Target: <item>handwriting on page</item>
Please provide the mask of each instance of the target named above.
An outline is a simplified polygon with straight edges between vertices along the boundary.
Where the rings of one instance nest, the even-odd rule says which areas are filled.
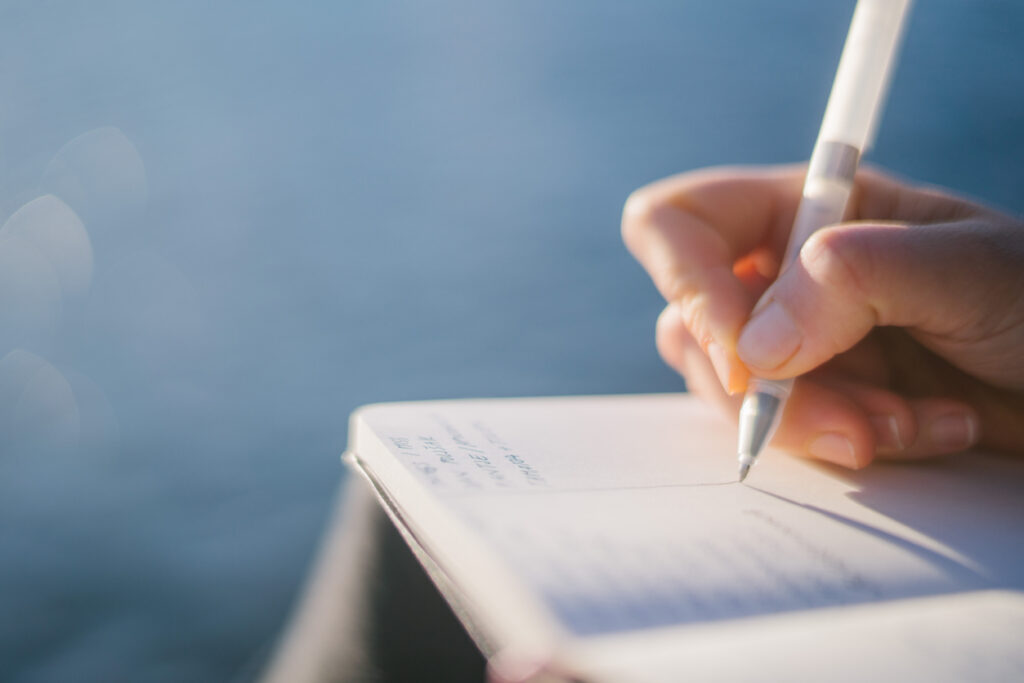
[[[390,409],[385,413],[370,413],[364,418],[393,454],[438,494],[446,495],[593,490],[720,484],[735,481],[734,436],[702,417],[686,429],[679,429],[677,412],[667,416],[645,401],[629,409],[634,413],[624,417],[623,409],[613,402],[596,403],[600,411],[577,409],[577,402],[561,402],[558,410],[544,408],[551,402],[544,400],[537,404],[523,402],[521,411],[504,403],[484,401],[435,406],[426,410],[412,406]],[[627,416],[630,428],[622,428]]]
[[[546,488],[548,483],[535,464],[513,448],[481,420],[472,420],[459,427],[439,414],[431,414],[418,430],[401,434],[385,433],[384,437],[393,451],[397,455],[435,489],[457,492],[479,492],[498,489]]]

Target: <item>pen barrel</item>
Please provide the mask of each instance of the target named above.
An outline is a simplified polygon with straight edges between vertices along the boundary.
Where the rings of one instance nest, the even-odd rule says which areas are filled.
[[[820,139],[842,141],[863,151],[871,146],[878,120],[887,91],[911,0],[859,0],[855,9],[821,127]]]
[[[782,263],[783,269],[796,260],[803,245],[817,230],[842,221],[853,185],[854,178],[860,157],[858,149],[846,143],[828,140],[819,140],[812,155],[799,206],[794,221],[786,253]]]

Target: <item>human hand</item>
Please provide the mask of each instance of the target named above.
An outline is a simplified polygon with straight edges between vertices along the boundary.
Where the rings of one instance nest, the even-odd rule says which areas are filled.
[[[975,445],[1024,453],[1024,222],[932,188],[914,187],[872,170],[858,172],[845,222],[818,231],[802,248],[798,259],[775,281],[801,193],[805,167],[790,167],[709,169],[675,176],[637,190],[626,202],[622,225],[624,242],[650,275],[668,304],[658,321],[656,339],[663,360],[686,377],[689,389],[722,408],[735,421],[749,375],[778,379],[799,376],[772,444],[778,448],[859,469],[878,456],[912,459],[960,451]]]

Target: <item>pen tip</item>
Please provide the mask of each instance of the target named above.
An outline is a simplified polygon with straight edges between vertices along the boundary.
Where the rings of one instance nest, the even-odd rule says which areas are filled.
[[[748,475],[750,468],[750,464],[740,464],[739,469],[739,482],[743,482]]]

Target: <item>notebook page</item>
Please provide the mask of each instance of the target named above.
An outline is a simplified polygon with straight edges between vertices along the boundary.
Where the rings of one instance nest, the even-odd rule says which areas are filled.
[[[732,622],[700,629],[669,629],[578,641],[562,657],[558,667],[594,683],[658,683],[675,680],[712,680],[721,683],[761,680],[782,680],[792,683],[829,681],[833,683],[876,681],[907,681],[996,683],[1024,680],[1024,655],[1020,647],[1020,635],[1024,630],[1024,593],[1005,591],[983,591],[797,614],[784,619]]]
[[[692,400],[666,401],[664,396],[635,396],[625,400],[619,397],[596,397],[424,402],[370,406],[357,413],[356,431],[361,422],[385,442],[391,452],[419,475],[420,480],[440,496],[452,499],[466,494],[618,488],[735,481],[735,461],[727,455],[736,449],[728,428],[709,408]]]
[[[443,402],[384,406],[361,413],[360,421],[387,445],[390,453],[407,468],[530,587],[567,631],[584,636],[675,626],[989,588],[1022,586],[1021,537],[1014,520],[1024,519],[1024,502],[1007,467],[1021,477],[1019,464],[1000,461],[980,467],[924,470],[872,468],[871,474],[850,476],[773,454],[767,455],[745,485],[736,483],[733,432],[693,398],[675,396]],[[458,546],[435,550],[458,555]]]

